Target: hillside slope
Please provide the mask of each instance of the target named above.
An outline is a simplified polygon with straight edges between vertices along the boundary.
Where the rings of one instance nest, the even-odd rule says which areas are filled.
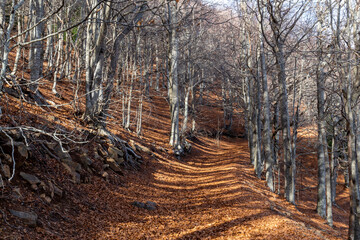
[[[4,200],[1,204],[3,224],[0,228],[2,239],[174,239],[343,239],[346,235],[346,213],[339,210],[342,215],[336,214],[334,230],[327,226],[314,212],[315,192],[314,188],[305,193],[298,205],[298,210],[281,197],[268,191],[263,180],[257,179],[254,175],[249,159],[247,144],[244,139],[223,137],[216,139],[201,134],[191,140],[193,146],[191,153],[178,160],[173,155],[167,143],[169,122],[167,102],[161,97],[153,97],[151,103],[147,103],[145,107],[149,113],[144,121],[144,137],[138,138],[133,133],[124,131],[118,126],[115,130],[123,139],[132,140],[155,150],[150,154],[143,154],[143,163],[139,171],[124,170],[124,176],[120,177],[108,169],[110,180],[106,180],[97,175],[91,176],[91,181],[77,185],[63,179],[57,179],[58,183],[66,192],[64,199],[45,204],[17,175],[13,188],[18,187],[25,198],[18,200]],[[35,228],[28,227],[10,215],[7,210],[17,204],[24,206],[38,213],[40,224]],[[36,164],[32,166],[26,165],[27,171],[33,171],[39,176],[45,176],[50,167],[62,168],[57,165],[36,168]],[[135,206],[133,202],[148,202],[154,202],[157,210],[149,210]],[[316,184],[315,179],[310,178],[310,182]],[[204,125],[199,127],[210,128]]]

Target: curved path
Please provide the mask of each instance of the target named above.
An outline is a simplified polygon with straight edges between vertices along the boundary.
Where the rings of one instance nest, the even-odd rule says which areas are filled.
[[[194,140],[192,153],[182,161],[174,160],[171,156],[158,154],[146,163],[141,173],[131,174],[125,187],[115,187],[111,189],[97,189],[98,196],[93,196],[95,202],[99,198],[108,204],[90,222],[95,229],[102,229],[94,233],[84,232],[82,236],[100,239],[341,239],[340,233],[332,230],[324,224],[322,220],[307,217],[280,197],[267,191],[264,181],[255,178],[248,161],[249,157],[246,142],[242,140],[225,138],[219,142],[206,138],[202,138]],[[158,204],[157,210],[150,211],[130,205],[134,201],[152,201]]]

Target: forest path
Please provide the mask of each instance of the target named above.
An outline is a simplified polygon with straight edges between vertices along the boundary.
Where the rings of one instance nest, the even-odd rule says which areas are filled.
[[[265,182],[256,178],[249,162],[249,155],[246,140],[240,139],[224,138],[220,141],[199,136],[193,143],[192,153],[180,161],[169,160],[158,154],[140,173],[132,174],[126,186],[114,189],[106,194],[99,189],[98,193],[103,196],[107,195],[106,200],[108,204],[103,213],[98,216],[94,227],[99,228],[98,224],[102,223],[102,231],[97,231],[95,237],[99,239],[341,239],[338,232],[333,231],[321,221],[314,221],[300,212],[277,195],[269,192],[265,186]],[[134,201],[152,201],[157,203],[158,207],[154,212],[130,205]]]

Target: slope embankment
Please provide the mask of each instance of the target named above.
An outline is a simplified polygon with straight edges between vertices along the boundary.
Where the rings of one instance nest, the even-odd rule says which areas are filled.
[[[109,124],[108,128],[121,138],[145,146],[154,151],[150,154],[143,154],[142,164],[139,170],[124,169],[122,177],[107,168],[109,178],[105,178],[95,174],[89,177],[89,181],[83,181],[79,184],[72,183],[64,176],[60,174],[62,167],[48,155],[45,160],[39,161],[34,158],[26,166],[26,170],[42,179],[48,177],[65,191],[62,199],[46,203],[17,175],[11,189],[18,189],[22,196],[15,200],[10,195],[3,199],[1,204],[3,223],[0,227],[1,238],[8,239],[185,239],[344,239],[346,235],[346,211],[340,207],[335,207],[334,229],[330,228],[315,212],[316,196],[316,169],[298,175],[303,178],[299,183],[299,200],[296,207],[286,202],[281,196],[269,192],[263,179],[256,178],[253,173],[246,141],[240,138],[232,138],[219,135],[215,138],[200,133],[191,140],[192,151],[180,160],[176,159],[171,152],[171,148],[167,143],[169,125],[168,106],[164,97],[154,96],[144,106],[143,136],[137,137],[134,133],[124,131],[119,124]],[[16,204],[23,206],[38,214],[40,224],[34,228],[23,225],[6,211]],[[199,122],[199,128],[209,128],[210,133],[214,126],[203,126],[207,119],[214,119],[218,117],[203,115],[203,123]],[[71,118],[64,113],[59,113],[59,117],[64,118],[63,122],[57,121],[58,125]],[[37,119],[48,114],[40,109],[36,115]],[[338,194],[339,203],[346,201],[344,195]],[[219,109],[207,112],[222,114]],[[92,152],[91,145],[87,144],[88,152]],[[148,208],[140,204],[150,202]],[[13,106],[14,115],[17,109]],[[305,168],[298,170],[304,172]]]

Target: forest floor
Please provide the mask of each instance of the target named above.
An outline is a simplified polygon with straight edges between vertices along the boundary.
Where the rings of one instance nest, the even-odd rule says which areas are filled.
[[[103,189],[97,192],[97,196],[107,196],[107,204],[108,210],[94,217],[85,227],[94,235],[83,235],[95,239],[345,239],[346,225],[340,222],[335,222],[337,231],[330,228],[316,214],[314,210],[312,214],[306,215],[277,195],[269,192],[262,181],[255,177],[249,163],[249,154],[247,148],[247,144],[244,140],[224,138],[217,144],[212,139],[201,137],[193,141],[193,153],[182,161],[169,161],[165,159],[152,160],[152,166],[139,174],[133,175],[129,178],[125,188],[121,188],[111,191]],[[157,211],[149,211],[133,207],[130,203],[135,200],[156,202],[158,207]],[[88,218],[88,213],[82,213],[84,219]]]
[[[346,238],[347,228],[348,191],[342,185],[338,186],[337,205],[334,209],[334,228],[330,228],[316,213],[316,161],[311,158],[302,158],[298,170],[298,189],[296,206],[290,204],[281,196],[269,191],[263,179],[256,178],[251,164],[246,140],[242,138],[219,136],[214,138],[204,134],[199,134],[191,140],[192,151],[179,160],[174,157],[167,142],[170,125],[167,102],[164,97],[152,97],[151,104],[146,104],[144,112],[143,137],[138,138],[134,133],[123,131],[119,125],[109,123],[108,128],[126,140],[132,139],[145,145],[156,145],[162,147],[165,151],[157,151],[152,155],[143,156],[144,162],[139,171],[127,170],[119,183],[109,182],[97,176],[92,177],[91,182],[78,185],[66,182],[61,186],[66,189],[66,185],[72,184],[64,199],[50,204],[45,204],[34,197],[22,201],[21,205],[27,205],[38,210],[41,226],[30,228],[22,225],[14,226],[19,223],[8,215],[8,225],[1,221],[0,230],[0,239],[342,239]],[[202,121],[197,122],[201,127],[213,130],[219,124],[213,119],[219,119],[217,115],[222,116],[220,111],[209,108],[203,112],[199,111],[199,115],[203,114]],[[151,211],[131,205],[135,201],[145,202],[150,201],[157,203],[157,210]],[[66,116],[66,111],[59,109],[54,113],[60,120],[57,124],[64,124],[72,116]],[[14,184],[20,187],[24,196],[35,196],[32,192],[26,189],[20,179],[16,178]],[[8,202],[2,203],[0,198],[0,206],[3,212],[13,204]],[[58,88],[63,91],[66,100],[66,83]],[[17,100],[8,97],[10,105]],[[28,111],[36,109],[25,105]],[[51,98],[47,90],[44,96]],[[36,113],[37,117],[41,116],[41,111]],[[210,111],[213,116],[206,116]]]

